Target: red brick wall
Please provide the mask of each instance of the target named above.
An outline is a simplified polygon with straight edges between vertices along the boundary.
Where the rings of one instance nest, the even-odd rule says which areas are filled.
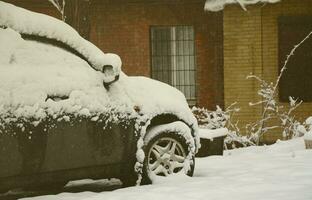
[[[0,0],[2,1],[10,3],[15,5],[32,11],[46,14],[60,19],[61,16],[60,15],[58,12],[48,0]]]
[[[117,0],[113,1],[105,0],[100,1],[96,1],[91,4],[91,27],[90,40],[101,48],[105,52],[111,52],[119,54],[123,61],[123,71],[129,75],[139,75],[150,76],[151,72],[150,55],[150,25],[193,25],[195,30],[195,38],[197,57],[196,56],[197,66],[197,87],[198,105],[214,109],[216,104],[223,106],[223,47],[222,13],[208,13],[203,10],[205,0],[189,1],[191,0],[169,1],[136,1],[132,4],[131,1]]]

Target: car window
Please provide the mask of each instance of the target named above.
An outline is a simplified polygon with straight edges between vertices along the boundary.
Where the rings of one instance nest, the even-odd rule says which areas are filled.
[[[23,44],[19,48],[15,49],[14,56],[11,62],[13,63],[22,64],[38,65],[45,64],[55,64],[79,66],[84,66],[89,67],[87,62],[73,53],[54,45],[34,40],[29,40],[25,39]]]

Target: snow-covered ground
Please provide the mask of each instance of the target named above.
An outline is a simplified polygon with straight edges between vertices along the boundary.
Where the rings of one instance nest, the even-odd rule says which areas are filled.
[[[290,141],[280,142],[271,146],[255,147],[251,147],[229,151],[225,152],[225,156],[213,156],[205,158],[197,159],[195,173],[194,177],[179,176],[163,179],[152,185],[120,189],[108,192],[95,193],[91,192],[71,193],[60,193],[62,194],[27,198],[33,200],[100,200],[104,199],[115,200],[123,199],[132,200],[160,200],[164,199],[169,200],[179,200],[183,199],[192,200],[202,200],[206,199],[213,200],[265,200],[312,200],[312,150],[305,150],[304,142],[302,138]],[[108,184],[104,180],[103,184]],[[112,184],[116,184],[115,180]]]

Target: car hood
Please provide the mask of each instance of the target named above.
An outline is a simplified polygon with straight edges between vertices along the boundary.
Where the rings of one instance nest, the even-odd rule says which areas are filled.
[[[127,76],[122,73],[120,79],[117,83],[113,84],[109,90],[110,95],[114,98],[115,97],[115,101],[120,101],[120,103],[126,99],[131,102],[127,103],[135,106],[139,113],[147,115],[154,116],[163,113],[171,113],[177,115],[181,119],[191,124],[195,123],[196,121],[189,107],[184,94],[175,88],[169,85],[153,79],[147,77],[139,76]],[[121,91],[125,95],[119,94]]]
[[[123,104],[132,105],[135,110],[140,114],[144,116],[148,119],[152,119],[154,117],[158,115],[165,114],[171,114],[176,116],[183,121],[193,128],[194,132],[198,133],[198,128],[197,121],[190,109],[186,100],[184,94],[175,88],[169,85],[153,79],[145,77],[139,76],[127,76],[122,73],[119,81],[113,84],[109,90],[110,96],[117,102],[119,101],[118,105]]]

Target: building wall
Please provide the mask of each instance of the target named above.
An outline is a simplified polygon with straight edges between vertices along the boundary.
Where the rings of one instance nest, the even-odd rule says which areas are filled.
[[[61,18],[60,14],[58,12],[48,0],[47,1],[37,0],[22,0],[24,1],[18,0],[3,0],[1,1],[7,2],[20,7],[36,12],[42,13],[55,17],[59,19]]]
[[[121,56],[123,63],[123,71],[129,75],[138,75],[151,76],[150,43],[150,26],[159,25],[193,25],[195,30],[195,42],[197,69],[197,102],[199,106],[204,106],[214,110],[217,103],[223,105],[223,73],[222,44],[223,40],[222,27],[222,13],[208,13],[203,10],[205,0],[175,0],[171,1],[153,0],[126,0],[116,0],[114,1],[104,0],[102,1],[94,1],[91,5],[91,32],[90,37],[91,41],[97,45],[105,52],[114,52]]]
[[[261,77],[268,82],[275,82],[278,75],[278,16],[305,15],[312,15],[312,0],[284,0],[276,4],[268,4],[264,6],[260,5],[249,6],[246,13],[238,5],[228,6],[224,11],[224,93],[225,107],[235,102],[239,102],[238,106],[241,107],[241,111],[236,116],[239,121],[243,130],[245,124],[259,119],[262,110],[262,106],[252,107],[248,106],[249,102],[254,102],[261,100],[257,94],[257,90],[259,86],[258,82],[254,80],[247,80],[246,77],[248,74],[252,73]],[[295,113],[298,119],[303,120],[312,114],[312,103],[303,103]],[[280,131],[275,131],[264,136],[264,141],[271,142],[281,137]],[[280,104],[284,106],[288,106],[285,102]],[[271,124],[277,123],[272,121]]]

